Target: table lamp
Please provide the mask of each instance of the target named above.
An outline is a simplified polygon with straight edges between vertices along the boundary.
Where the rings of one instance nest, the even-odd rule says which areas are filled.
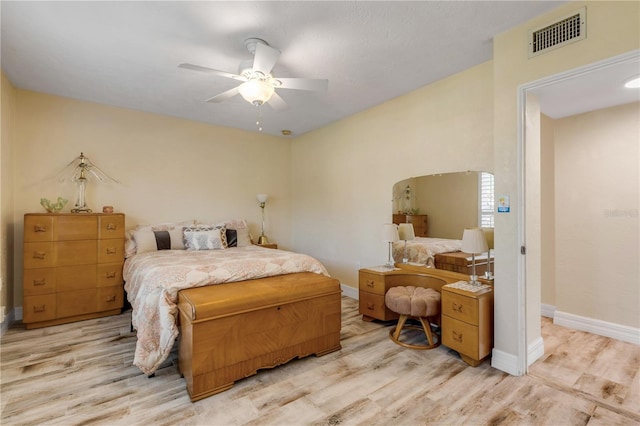
[[[494,228],[482,228],[488,246],[487,257],[487,269],[485,273],[485,278],[493,281],[494,277],[491,270],[491,252],[494,247]]]
[[[399,235],[397,225],[392,223],[387,223],[383,225],[381,236],[381,240],[388,243],[388,260],[385,266],[386,266],[392,269],[395,267],[391,254],[392,250],[392,243],[399,241]]]
[[[476,274],[475,255],[483,253],[488,250],[488,245],[483,232],[480,228],[466,228],[463,233],[461,251],[472,254],[472,273],[470,277],[470,283],[474,285],[479,285],[478,278]]]
[[[408,263],[407,244],[407,240],[415,240],[415,235],[414,231],[413,224],[409,223],[401,223],[398,228],[399,240],[403,240],[405,242],[404,247],[404,253],[402,261],[404,264]]]
[[[265,236],[264,231],[265,218],[264,211],[267,199],[268,199],[268,195],[266,194],[259,194],[257,195],[257,199],[259,202],[260,207],[262,210],[262,217],[261,234],[259,238],[258,239],[258,244],[261,245],[268,244],[268,238]]]

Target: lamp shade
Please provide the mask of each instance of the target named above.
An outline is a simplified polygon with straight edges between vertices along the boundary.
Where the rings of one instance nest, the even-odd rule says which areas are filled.
[[[488,245],[483,232],[481,228],[466,228],[463,233],[462,243],[461,250],[466,253],[479,254],[488,251]]]
[[[489,249],[494,249],[494,228],[481,228],[485,236],[487,243]]]
[[[255,105],[260,105],[268,101],[274,92],[274,87],[264,81],[258,80],[250,80],[237,87],[240,94],[246,101]]]
[[[395,242],[399,240],[399,237],[397,225],[392,223],[388,223],[383,225],[381,236],[382,241],[387,242]]]
[[[413,224],[409,223],[401,223],[398,227],[399,239],[405,241],[409,240],[413,240],[415,239],[415,235],[414,231]]]
[[[257,194],[257,200],[261,203],[265,203],[267,201],[268,197],[268,195],[266,194]]]

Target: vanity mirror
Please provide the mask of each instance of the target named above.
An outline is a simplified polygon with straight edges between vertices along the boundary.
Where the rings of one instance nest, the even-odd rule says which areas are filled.
[[[401,241],[393,244],[393,256],[396,263],[411,263],[415,265],[440,268],[469,274],[471,256],[460,252],[462,236],[465,228],[494,228],[494,181],[492,173],[468,171],[432,175],[409,178],[396,183],[393,187],[392,210],[392,221],[397,224],[409,222],[413,224],[416,239],[409,241]],[[486,267],[487,253],[475,257],[481,264],[479,275],[484,274]]]
[[[424,225],[426,232],[419,235],[417,228],[416,236],[453,239],[461,239],[464,228],[477,227],[493,227],[494,204],[493,177],[492,173],[466,171],[431,175],[409,178],[396,183],[393,187],[392,211],[393,219],[400,219],[394,223],[407,222],[405,215],[414,216],[421,221],[418,226],[414,222],[414,229]]]

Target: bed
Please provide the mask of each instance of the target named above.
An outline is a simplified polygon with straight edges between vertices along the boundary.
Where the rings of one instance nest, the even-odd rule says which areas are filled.
[[[413,240],[408,240],[406,243],[408,263],[424,266],[431,268],[435,268],[435,256],[442,253],[459,252],[461,248],[462,241],[460,240],[437,238],[417,237]],[[405,251],[405,241],[393,242],[392,251],[393,258],[396,263],[402,263]]]
[[[127,297],[132,307],[132,325],[137,331],[138,340],[136,346],[134,364],[147,375],[153,374],[168,356],[172,349],[179,333],[178,316],[178,298],[180,290],[230,283],[241,287],[244,282],[255,282],[268,277],[286,276],[290,279],[296,273],[304,280],[305,273],[328,277],[327,270],[320,262],[308,255],[261,247],[251,244],[246,221],[232,221],[220,224],[194,226],[183,223],[142,227],[130,232],[125,251],[128,256],[125,262],[123,273]],[[338,308],[341,300],[337,299]]]

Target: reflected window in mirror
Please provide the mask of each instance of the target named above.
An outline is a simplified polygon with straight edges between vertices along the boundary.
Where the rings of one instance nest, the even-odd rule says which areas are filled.
[[[485,172],[480,172],[479,183],[479,192],[480,196],[479,211],[479,224],[481,228],[494,228],[494,221],[495,217],[494,202],[495,198],[494,189],[494,178],[493,174]]]

